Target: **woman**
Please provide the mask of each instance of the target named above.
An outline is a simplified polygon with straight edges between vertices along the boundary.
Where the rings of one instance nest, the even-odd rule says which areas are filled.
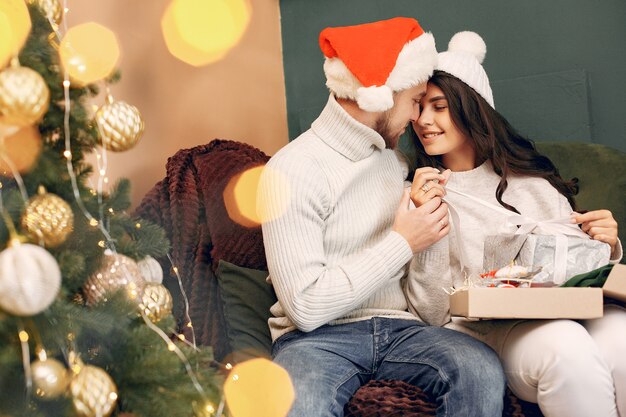
[[[429,324],[447,326],[470,334],[486,342],[497,352],[503,363],[510,387],[519,398],[538,403],[545,417],[626,416],[626,311],[618,306],[606,306],[604,318],[593,320],[498,320],[475,322],[450,317],[448,296],[441,288],[461,287],[467,275],[476,276],[482,272],[483,246],[486,236],[498,233],[508,215],[487,208],[452,191],[456,190],[536,220],[546,220],[571,215],[571,222],[579,224],[592,238],[610,244],[612,262],[620,262],[622,250],[617,234],[617,224],[608,210],[601,210],[578,214],[573,212],[576,183],[563,180],[550,160],[537,152],[532,142],[520,136],[495,109],[489,81],[481,64],[487,49],[479,35],[463,31],[451,40],[448,51],[439,54],[438,70],[429,81],[427,93],[420,102],[422,114],[412,126],[417,134],[418,165],[411,191],[411,199],[417,207],[434,198],[443,198],[458,212],[460,229],[452,228],[448,236],[414,258],[405,286],[412,311]]]

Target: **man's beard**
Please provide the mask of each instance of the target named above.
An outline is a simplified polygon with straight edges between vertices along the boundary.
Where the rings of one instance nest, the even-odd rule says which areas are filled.
[[[385,112],[382,117],[378,119],[374,127],[374,130],[381,135],[384,140],[387,149],[393,149],[397,147],[399,140],[399,134],[394,134],[391,130],[390,122],[391,116],[390,112]]]

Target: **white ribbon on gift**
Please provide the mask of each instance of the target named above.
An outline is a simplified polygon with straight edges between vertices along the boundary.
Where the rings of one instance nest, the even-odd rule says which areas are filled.
[[[572,224],[570,216],[540,221],[516,213],[499,206],[446,186],[446,192],[462,196],[506,216],[507,220],[501,229],[500,233],[509,233],[519,235],[538,234],[555,236],[555,256],[553,280],[557,285],[565,282],[566,274],[568,245],[567,236],[590,239],[589,235],[582,231],[576,224]],[[467,256],[462,245],[461,230],[461,222],[457,211],[449,200],[443,199],[448,205],[453,227],[455,227],[457,248],[462,271],[468,265]]]

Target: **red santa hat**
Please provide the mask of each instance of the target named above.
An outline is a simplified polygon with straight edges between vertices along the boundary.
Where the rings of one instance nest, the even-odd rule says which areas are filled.
[[[327,80],[326,85],[338,98],[347,98],[356,101],[361,109],[372,112],[380,112],[393,108],[393,92],[405,90],[428,80],[437,64],[437,53],[432,33],[426,33],[414,18],[398,17],[392,19],[353,26],[327,28],[322,31],[319,38],[320,47],[325,56],[324,70]]]

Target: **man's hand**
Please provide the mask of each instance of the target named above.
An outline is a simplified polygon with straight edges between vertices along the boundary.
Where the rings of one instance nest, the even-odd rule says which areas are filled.
[[[398,209],[396,215],[392,229],[401,235],[406,239],[414,253],[420,252],[447,235],[450,229],[447,204],[443,203],[440,197],[434,197],[416,209],[409,210],[410,191],[407,189],[404,193]]]
[[[594,210],[583,214],[573,213],[572,216],[572,222],[581,224],[581,229],[595,240],[601,241],[607,243],[611,246],[611,258],[615,253],[618,236],[618,225],[610,210]]]

